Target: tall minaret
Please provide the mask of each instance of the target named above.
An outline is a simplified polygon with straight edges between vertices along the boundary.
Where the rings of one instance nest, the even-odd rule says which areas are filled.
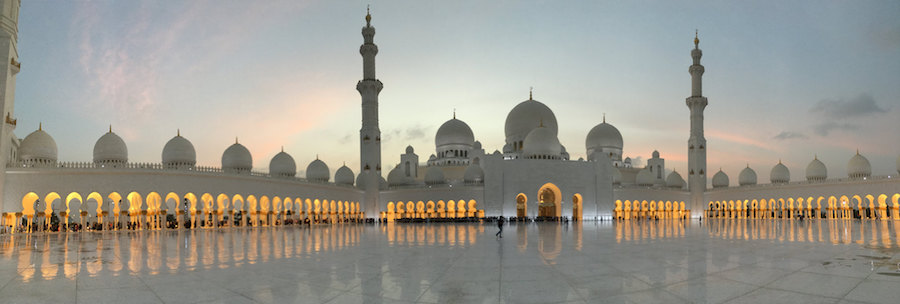
[[[378,48],[374,43],[375,28],[371,26],[371,17],[367,7],[366,26],[361,29],[364,41],[360,48],[360,53],[363,58],[363,79],[357,83],[357,87],[362,99],[362,126],[360,130],[360,173],[365,177],[364,186],[363,212],[366,212],[367,217],[377,217],[380,209],[379,202],[379,189],[381,178],[381,142],[378,118],[378,96],[384,85],[375,77],[375,57],[378,52]]]
[[[702,76],[705,70],[700,63],[702,52],[699,48],[699,39],[695,31],[695,37],[694,41],[695,47],[691,52],[693,63],[689,68],[692,80],[692,93],[690,97],[686,98],[686,104],[690,110],[690,136],[688,142],[688,170],[689,178],[688,186],[691,196],[691,209],[692,217],[697,217],[701,215],[704,207],[704,193],[707,186],[706,151],[707,145],[704,135],[703,116],[703,112],[708,103],[707,98],[702,96]]]
[[[4,168],[9,161],[14,161],[17,146],[13,132],[16,126],[16,122],[14,110],[15,84],[16,76],[20,68],[17,49],[18,21],[19,9],[21,4],[20,0],[0,0],[0,109],[2,109],[3,122],[0,128],[0,165]],[[21,205],[16,205],[14,201],[5,200],[5,169],[0,169],[0,212],[12,212],[21,210]]]

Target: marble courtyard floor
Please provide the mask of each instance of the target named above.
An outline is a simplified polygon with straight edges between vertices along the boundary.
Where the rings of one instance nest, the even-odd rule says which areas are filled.
[[[214,230],[36,234],[0,235],[0,303],[508,303],[880,303],[898,303],[900,282],[900,222],[843,220],[719,220],[689,221],[657,221],[593,222],[562,224],[508,224],[501,239],[494,238],[495,224],[397,224],[377,225],[341,224],[331,226],[242,228]]]

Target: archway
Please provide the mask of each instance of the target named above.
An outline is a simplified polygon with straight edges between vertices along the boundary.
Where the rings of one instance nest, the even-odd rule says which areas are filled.
[[[78,192],[72,192],[67,195],[66,200],[66,214],[65,218],[66,224],[73,223],[77,223],[83,227],[84,223],[83,218],[87,216],[86,212],[82,217],[83,208],[82,210],[83,198]]]
[[[36,206],[40,196],[33,192],[28,192],[22,199],[22,215],[28,219],[26,225],[30,231],[33,226],[33,222],[36,214],[40,212],[40,207]],[[18,224],[20,220],[17,219],[16,224]]]
[[[572,218],[578,220],[582,218],[583,216],[582,195],[578,193],[577,193],[573,195],[572,202],[572,206],[573,210],[572,214]]]
[[[527,196],[523,193],[521,193],[516,196],[516,201],[517,217],[526,217],[527,215]]]
[[[231,213],[233,217],[231,221],[234,225],[239,227],[243,227],[245,222],[246,222],[245,217],[244,206],[245,208],[244,198],[239,194],[235,194],[231,200]]]
[[[538,192],[538,205],[539,209],[538,216],[545,217],[557,217],[561,215],[561,199],[562,197],[561,192],[558,187],[551,183],[544,184]]]

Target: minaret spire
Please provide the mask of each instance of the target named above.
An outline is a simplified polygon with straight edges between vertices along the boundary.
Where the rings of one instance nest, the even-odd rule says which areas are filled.
[[[694,40],[695,48],[691,50],[691,55],[693,63],[689,68],[689,72],[691,76],[692,84],[690,97],[686,98],[686,104],[690,110],[690,133],[688,143],[688,164],[689,168],[688,185],[691,197],[691,208],[693,217],[697,217],[701,215],[704,208],[705,193],[707,186],[706,163],[707,149],[707,143],[704,135],[703,112],[708,103],[707,98],[702,96],[702,76],[706,69],[700,63],[702,52],[699,48],[699,42],[698,31],[695,29],[695,36]]]
[[[698,30],[695,29],[695,40],[694,38],[695,49],[699,49],[699,45]]]
[[[361,30],[364,41],[359,51],[363,59],[363,79],[358,82],[356,87],[361,96],[362,124],[360,131],[360,175],[364,177],[359,185],[364,191],[362,212],[367,212],[368,217],[375,217],[381,209],[379,202],[379,189],[381,178],[381,140],[379,124],[379,113],[378,96],[383,87],[381,81],[376,78],[376,69],[375,58],[378,52],[378,48],[374,41],[375,29],[371,24],[371,15],[370,10],[367,6],[366,24]]]

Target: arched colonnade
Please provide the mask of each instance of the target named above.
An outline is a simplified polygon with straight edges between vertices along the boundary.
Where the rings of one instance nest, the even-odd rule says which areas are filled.
[[[479,210],[477,201],[473,199],[467,200],[464,199],[452,200],[441,200],[435,201],[431,200],[425,201],[389,201],[386,206],[386,210],[381,213],[381,218],[386,219],[390,221],[398,219],[416,219],[449,218],[484,217],[484,210]]]
[[[711,218],[816,218],[831,218],[894,219],[900,219],[900,193],[892,194],[841,195],[810,197],[767,198],[736,200],[723,200],[709,201],[704,216]]]
[[[681,218],[686,218],[690,213],[690,209],[686,209],[685,201],[630,200],[615,200],[614,217],[621,220],[634,219],[658,219]]]
[[[173,192],[164,193],[114,192],[102,194],[93,192],[87,194],[72,192],[63,196],[56,192],[39,195],[32,191],[21,197],[21,211],[3,214],[3,225],[15,231],[50,231],[55,227],[57,231],[81,227],[88,229],[143,229],[245,227],[284,225],[304,221],[331,223],[364,218],[364,214],[360,211],[359,202],[313,198],[234,194],[188,193],[180,194]]]

